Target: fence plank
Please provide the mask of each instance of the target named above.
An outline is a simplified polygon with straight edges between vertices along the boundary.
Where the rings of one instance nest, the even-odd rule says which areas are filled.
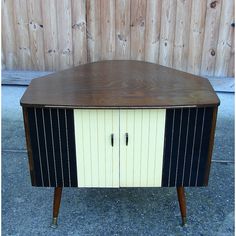
[[[144,53],[145,47],[145,28],[146,8],[146,0],[138,0],[140,1],[135,0],[131,0],[131,50],[131,59],[134,60],[144,60],[145,56],[145,51]]]
[[[2,1],[2,59],[4,60],[5,68],[8,69],[18,68],[17,57],[16,46],[16,42],[14,26],[14,19],[13,0],[8,0],[10,1]]]
[[[59,54],[59,58],[60,68],[61,70],[69,68],[71,68],[73,65],[72,43],[72,29],[71,4],[71,0],[61,0],[60,2],[58,1],[56,2],[57,16],[57,28],[58,38]]]
[[[173,55],[175,28],[176,8],[176,0],[166,0],[162,1],[161,24],[160,42],[159,63],[159,64],[172,67],[173,63]]]
[[[221,0],[213,2],[211,1],[213,0],[208,0],[207,3],[207,7],[206,18],[205,27],[204,40],[202,52],[201,75],[213,75],[214,73],[215,64],[216,58],[216,53],[217,43],[219,32],[219,27],[222,2]]]
[[[54,70],[58,70],[60,69],[59,62],[59,57],[58,40],[57,35],[58,37],[57,28],[57,17],[56,4],[56,0],[44,0],[42,6],[43,23],[44,29],[44,47],[45,65],[45,69],[50,71]]]
[[[228,76],[230,77],[234,77],[235,75],[235,42],[234,44],[235,40],[235,34],[233,31],[232,36],[232,38],[231,43],[232,41],[231,48],[230,59],[228,72]]]
[[[86,1],[84,0],[80,1],[74,0],[72,0],[72,24],[73,44],[73,58],[74,66],[80,65],[81,64],[85,64],[87,61],[87,47],[86,26]]]
[[[185,71],[187,70],[188,57],[189,43],[189,32],[190,28],[191,12],[191,0],[186,1],[178,0],[177,0],[176,21],[175,31],[174,52],[173,67],[177,69],[179,69]]]
[[[204,35],[204,30],[205,18],[207,2],[204,0],[200,0],[196,1],[192,1],[191,22],[189,39],[189,43],[188,64],[188,69],[187,67],[188,72],[199,75],[198,74],[200,73],[201,63],[202,50]]]
[[[232,22],[234,22],[234,1],[224,0],[223,0],[222,5],[221,19],[220,22],[219,37],[217,47],[216,59],[215,72],[215,76],[219,76],[223,74],[228,74],[228,70],[230,61],[232,44],[233,44],[232,39],[232,34],[234,33],[234,29],[231,25]]]
[[[101,58],[101,7],[100,0],[87,0],[87,6],[86,4],[87,14],[87,41],[88,47],[87,51],[88,61],[90,62],[99,61]]]
[[[154,63],[158,63],[159,47],[160,41],[160,37],[161,17],[161,3],[163,3],[159,0],[147,0],[146,19],[145,40],[145,61],[153,62]]]
[[[101,0],[101,28],[102,48],[101,52],[102,56],[102,60],[109,60],[114,59],[115,55],[115,0],[108,0],[110,1],[105,0]]]
[[[130,57],[130,0],[116,0],[116,26],[115,24],[116,32],[116,43],[115,58],[118,59],[129,59]]]
[[[16,35],[17,57],[18,63],[20,68],[24,70],[31,69],[32,67],[31,55],[29,39],[29,30],[28,26],[29,24],[28,19],[27,8],[27,4],[26,0],[15,0],[14,3],[13,10],[14,8],[14,19],[15,31]]]
[[[41,1],[29,0],[27,0],[28,14],[29,22],[29,26],[30,46],[32,62],[32,66],[34,70],[45,70],[44,53],[43,31],[43,23],[41,7]]]

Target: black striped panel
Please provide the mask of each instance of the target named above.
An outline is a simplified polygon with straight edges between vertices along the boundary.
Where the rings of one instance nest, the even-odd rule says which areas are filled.
[[[163,162],[162,187],[188,186],[204,186],[204,180],[207,164],[210,135],[212,124],[213,108],[209,107],[209,108],[203,107],[205,108],[189,108],[167,109],[166,114],[165,140]]]
[[[77,180],[76,157],[75,145],[74,124],[74,119],[73,110],[67,109],[45,108],[27,108],[32,152],[36,182],[36,186],[51,187],[77,187]]]

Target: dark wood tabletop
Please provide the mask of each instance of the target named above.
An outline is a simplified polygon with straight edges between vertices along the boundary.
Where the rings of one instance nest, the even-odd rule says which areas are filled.
[[[116,108],[135,107],[157,107],[210,106],[217,106],[220,102],[217,96],[208,80],[201,77],[155,64],[138,61],[102,61],[100,62],[90,63],[59,72],[40,78],[32,80],[21,100],[21,106],[59,107],[90,108],[114,107]]]

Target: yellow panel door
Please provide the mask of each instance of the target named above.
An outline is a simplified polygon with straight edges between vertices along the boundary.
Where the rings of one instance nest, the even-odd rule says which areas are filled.
[[[92,109],[74,109],[75,134],[76,150],[77,169],[78,187],[119,187],[119,110],[105,109],[98,110]],[[113,145],[112,142],[112,134],[113,136]]]
[[[120,110],[120,187],[157,187],[161,186],[162,176],[163,150],[164,148],[164,139],[165,119],[166,109],[130,109],[128,110]]]

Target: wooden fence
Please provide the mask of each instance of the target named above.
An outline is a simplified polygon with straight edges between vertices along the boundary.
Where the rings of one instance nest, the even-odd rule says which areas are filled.
[[[2,69],[42,70],[57,71],[92,61],[120,59],[142,60],[152,62],[197,74],[212,76],[234,76],[234,0],[100,0],[2,0]]]

